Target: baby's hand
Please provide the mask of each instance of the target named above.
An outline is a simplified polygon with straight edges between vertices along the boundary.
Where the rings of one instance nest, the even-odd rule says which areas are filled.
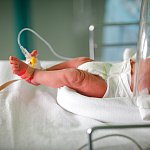
[[[31,67],[32,66],[34,68],[42,69],[42,67],[39,60],[38,61],[38,57],[37,59],[39,52],[38,54],[38,50],[34,50],[30,53],[32,58],[29,60],[28,61],[28,65],[29,63]]]
[[[36,57],[37,59],[38,54],[38,50],[33,50],[31,53],[32,58],[33,57]]]
[[[27,64],[33,67],[34,69],[37,65],[38,58],[37,60],[38,55],[38,51],[36,50],[34,50],[30,53],[31,57],[30,58],[26,58],[26,64]]]

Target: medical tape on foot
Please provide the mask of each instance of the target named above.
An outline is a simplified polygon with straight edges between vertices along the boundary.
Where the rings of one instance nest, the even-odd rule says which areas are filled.
[[[34,68],[30,67],[28,67],[26,71],[21,77],[22,79],[17,79],[11,80],[5,83],[0,86],[0,91],[1,91],[13,83],[20,80],[24,79],[25,80],[31,80],[31,76],[32,77],[35,70]]]
[[[23,79],[28,80],[32,78],[30,77],[32,77],[35,70],[34,68],[30,67],[29,66],[26,70],[26,72],[20,77]]]
[[[11,84],[17,81],[21,80],[23,79],[14,79],[16,80],[11,80],[5,83],[0,86],[0,91],[1,91],[7,87]]]

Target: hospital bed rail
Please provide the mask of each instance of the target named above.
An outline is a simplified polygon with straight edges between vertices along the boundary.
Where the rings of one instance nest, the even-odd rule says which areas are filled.
[[[97,130],[101,130],[108,129],[108,130],[113,129],[131,129],[140,128],[138,129],[143,128],[150,128],[150,124],[129,124],[125,125],[111,125],[97,126],[90,128],[87,129],[88,138],[88,142],[89,150],[93,150],[93,142],[99,140],[103,138],[109,137],[114,135],[115,136],[121,136],[127,138],[133,142],[140,150],[142,150],[142,147],[133,139],[127,136],[119,134],[110,134],[106,136],[100,137],[96,139],[92,140],[93,133],[97,131]]]

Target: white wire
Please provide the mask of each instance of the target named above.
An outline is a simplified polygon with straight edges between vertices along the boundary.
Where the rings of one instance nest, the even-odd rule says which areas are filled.
[[[64,60],[69,60],[72,58],[65,57],[60,55],[56,53],[50,44],[42,37],[36,32],[33,30],[29,28],[24,28],[19,32],[18,36],[17,41],[18,39],[18,44],[21,49],[26,49],[21,45],[20,40],[20,38],[21,34],[25,31],[29,31],[33,33],[35,35],[46,44],[51,52],[57,57]]]

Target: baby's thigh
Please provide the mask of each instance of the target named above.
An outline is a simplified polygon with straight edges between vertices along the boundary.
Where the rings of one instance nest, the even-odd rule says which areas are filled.
[[[100,76],[89,73],[88,72],[76,69],[76,80],[73,80],[78,82],[72,82],[72,87],[70,87],[74,89],[78,92],[84,95],[94,97],[103,97],[106,91],[107,87],[107,85],[104,79],[103,80]]]

